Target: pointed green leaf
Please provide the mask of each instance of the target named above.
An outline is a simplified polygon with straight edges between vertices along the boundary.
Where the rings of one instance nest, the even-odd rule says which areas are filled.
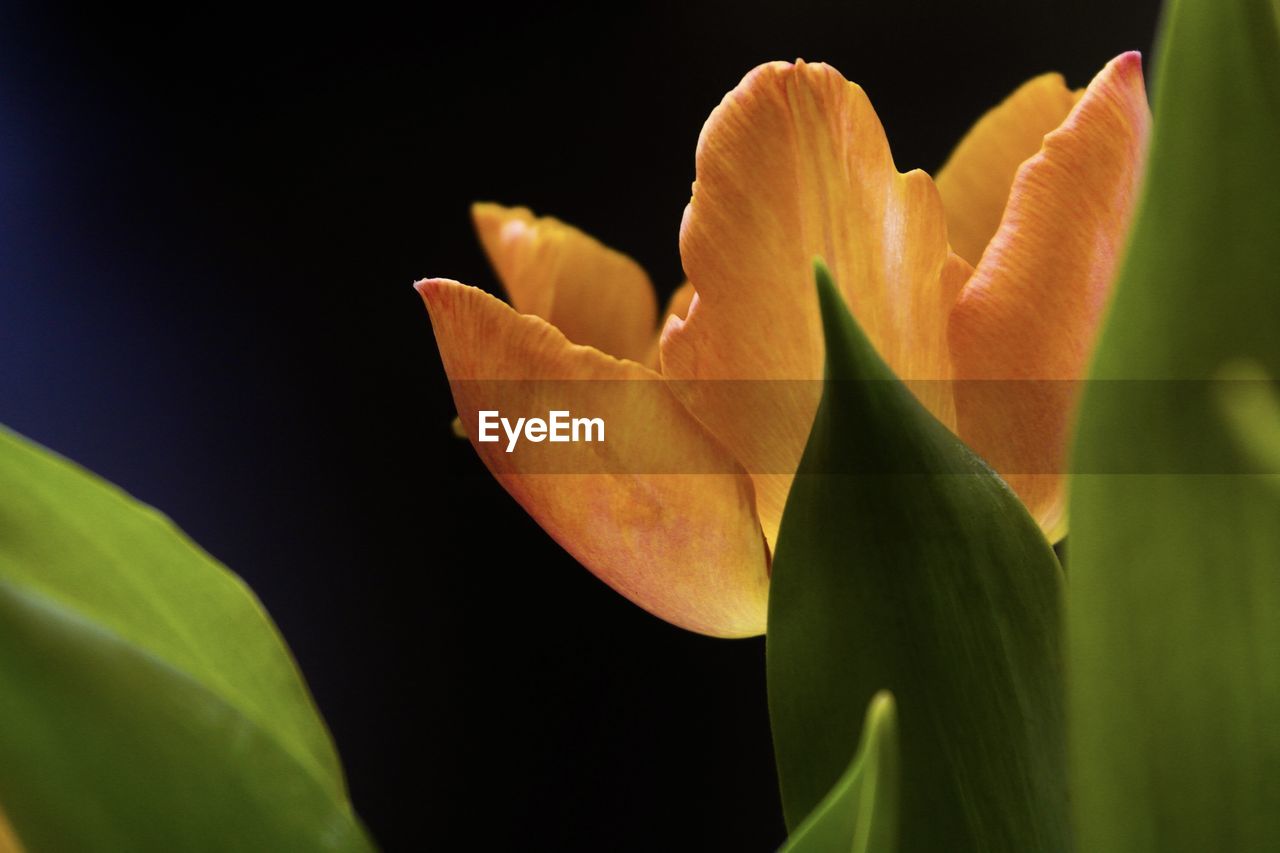
[[[336,752],[293,660],[271,621],[245,585],[182,535],[168,520],[99,479],[6,431],[0,430],[0,806],[19,837],[32,849],[340,849],[368,849],[368,843],[349,805]]]
[[[1082,410],[1075,455],[1072,499],[1070,635],[1073,793],[1080,849],[1105,853],[1279,850],[1280,844],[1280,508],[1274,394],[1259,377],[1280,377],[1280,34],[1274,0],[1174,0],[1166,10],[1155,85],[1154,130],[1143,199]],[[1217,380],[1211,393],[1172,397],[1164,380]],[[1231,375],[1244,362],[1252,379]],[[1188,464],[1208,458],[1216,467]]]
[[[883,691],[873,698],[867,710],[860,746],[847,770],[823,800],[793,834],[782,849],[783,853],[828,853],[833,850],[851,853],[888,853],[896,849],[899,785],[897,727],[892,695]]]
[[[824,396],[787,506],[773,566],[767,646],[770,707],[785,815],[792,828],[811,812],[843,772],[852,753],[848,740],[872,696],[886,688],[895,696],[901,739],[900,850],[905,851],[1063,851],[1068,847],[1059,625],[1061,569],[1034,521],[1000,479],[924,409],[891,372],[859,330],[821,265],[817,278],[827,345],[827,378]]]

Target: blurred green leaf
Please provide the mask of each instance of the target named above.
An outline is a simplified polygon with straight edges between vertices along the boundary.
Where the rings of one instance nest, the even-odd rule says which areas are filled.
[[[1227,363],[1218,373],[1217,404],[1224,420],[1235,441],[1235,449],[1242,453],[1252,472],[1280,473],[1280,390],[1255,361],[1243,359]]]
[[[1218,380],[1234,364],[1249,363],[1256,376],[1280,377],[1280,55],[1279,4],[1270,0],[1175,0],[1166,9],[1156,74],[1153,137],[1142,203],[1082,409],[1075,456],[1072,498],[1070,637],[1073,799],[1081,851],[1280,851],[1280,499],[1275,468],[1262,467],[1268,454],[1266,387],[1244,382],[1154,416],[1144,394],[1110,392],[1112,385],[1134,390],[1164,380]],[[1184,473],[1187,459],[1219,459],[1222,467],[1194,475]]]
[[[336,751],[294,662],[275,628],[247,586],[188,540],[163,516],[61,458],[0,429],[0,804],[20,838],[30,851],[73,849],[186,850],[362,850],[370,847],[348,803]]]
[[[853,750],[849,741],[873,695],[885,688],[895,696],[901,747],[900,845],[901,851],[1017,851],[1065,851],[1069,845],[1060,653],[1061,568],[1037,526],[1001,480],[924,409],[883,363],[856,325],[821,265],[818,280],[827,347],[826,388],[785,513],[773,567],[767,645],[770,706],[785,816],[793,829],[815,808],[847,767]]]
[[[896,848],[899,791],[896,717],[892,695],[883,691],[873,698],[867,710],[860,747],[844,774],[823,800],[793,834],[782,849],[783,853],[829,853],[834,850],[849,853],[888,853]]]

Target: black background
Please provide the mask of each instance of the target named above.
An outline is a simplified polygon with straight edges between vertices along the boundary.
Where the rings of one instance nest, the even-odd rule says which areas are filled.
[[[219,5],[154,12],[6,6],[0,23],[0,421],[78,461],[162,509],[255,588],[293,648],[342,751],[356,807],[387,849],[772,849],[782,838],[764,697],[762,640],[723,642],[682,633],[630,605],[577,566],[509,499],[447,427],[453,411],[427,318],[410,282],[430,274],[496,287],[468,223],[472,199],[526,204],[578,225],[644,263],[664,295],[681,279],[676,234],[693,175],[693,149],[704,117],[754,64],[772,59],[826,60],[866,88],[887,130],[899,168],[935,169],[970,122],[1029,75],[1056,69],[1081,86],[1113,55],[1133,47],[1149,53],[1158,15],[1156,1],[893,3],[447,4],[393,16],[364,3],[291,14]]]

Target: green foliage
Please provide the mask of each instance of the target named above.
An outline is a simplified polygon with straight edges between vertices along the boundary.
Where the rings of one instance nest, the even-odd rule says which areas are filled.
[[[785,816],[793,830],[815,809],[847,767],[853,750],[849,738],[876,692],[890,690],[896,701],[901,753],[900,851],[1060,852],[1069,849],[1059,614],[1062,579],[1056,557],[1023,506],[994,473],[924,409],[890,371],[857,327],[821,264],[817,275],[827,346],[826,388],[785,513],[773,567],[767,645],[770,706]]]
[[[371,847],[348,803],[333,744],[286,647],[256,599],[243,583],[190,542],[165,518],[81,469],[6,432],[0,431],[0,805],[29,850],[94,849],[163,850],[365,850]]]
[[[783,853],[828,853],[833,850],[848,853],[879,853],[895,849],[897,831],[899,786],[896,717],[892,696],[885,692],[876,695],[868,708],[859,750],[842,777],[783,847]]]
[[[1071,503],[1071,596],[1069,614],[1073,798],[1080,849],[1092,853],[1280,850],[1280,492],[1275,462],[1280,432],[1274,390],[1256,382],[1258,376],[1280,377],[1280,36],[1276,3],[1268,0],[1174,0],[1166,11],[1155,84],[1154,133],[1142,203],[1082,410],[1075,455],[1076,476]],[[1223,379],[1215,393],[1152,410],[1148,394],[1114,393],[1114,386],[1159,388],[1153,380]],[[1217,467],[1184,474],[1193,459],[1212,459]]]

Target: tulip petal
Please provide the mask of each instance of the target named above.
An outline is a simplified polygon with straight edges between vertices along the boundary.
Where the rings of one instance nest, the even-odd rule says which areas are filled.
[[[695,294],[694,286],[689,282],[685,282],[673,292],[669,299],[663,315],[664,317],[675,316],[682,320],[686,317]]]
[[[649,277],[634,260],[608,247],[583,232],[552,217],[535,217],[527,208],[478,203],[471,208],[478,235],[514,307],[522,313],[540,316],[562,331],[574,343],[590,346],[620,358],[642,359],[652,345],[656,320],[656,300]]]
[[[936,182],[946,210],[949,241],[954,251],[975,266],[999,226],[1018,167],[1039,151],[1045,136],[1063,123],[1083,92],[1068,89],[1061,75],[1052,73],[1034,78],[1021,86],[1000,104],[983,115],[961,141],[937,175]]]
[[[519,314],[484,291],[435,278],[416,285],[427,307],[458,410],[478,455],[503,486],[556,541],[611,587],[653,614],[689,630],[725,637],[760,634],[765,628],[768,579],[768,553],[755,515],[752,483],[733,459],[686,412],[657,373],[635,363],[616,359],[589,347],[574,345],[543,319]],[[525,444],[508,453],[506,436],[496,443],[479,442],[478,411],[495,409],[505,417],[544,417],[553,409],[604,419],[603,443]]]
[[[1042,151],[1019,168],[1001,224],[952,311],[949,333],[957,383],[955,390],[959,435],[1006,477],[1051,538],[1060,538],[1066,530],[1062,473],[1075,401],[1122,252],[1143,167],[1150,120],[1139,54],[1127,53],[1110,62],[1093,80],[1062,126],[1045,137]]]
[[[2,804],[0,804],[0,853],[22,853],[24,848],[19,843],[17,835],[14,831],[9,823],[3,810]]]
[[[747,393],[743,383],[675,382],[676,394],[755,477],[762,525],[772,542],[794,471],[805,445],[821,391],[824,343],[812,277],[814,256],[825,259],[862,327],[896,373],[906,379],[944,380],[951,375],[945,330],[947,312],[968,270],[962,261],[951,263],[949,276],[945,216],[936,187],[924,172],[899,173],[894,166],[884,131],[863,90],[824,64],[769,63],[753,70],[719,105],[705,124],[697,148],[696,181],[680,234],[683,267],[698,292],[686,320],[668,319],[662,342],[662,371],[672,379],[806,380],[758,383],[760,393]],[[947,411],[934,413],[950,424]]]
[[[656,371],[660,370],[660,346],[662,329],[665,325],[665,320],[674,317],[681,321],[687,316],[690,306],[695,295],[695,291],[691,283],[686,281],[672,293],[661,316],[664,318],[663,325],[656,330],[651,340],[650,346],[642,363]]]

